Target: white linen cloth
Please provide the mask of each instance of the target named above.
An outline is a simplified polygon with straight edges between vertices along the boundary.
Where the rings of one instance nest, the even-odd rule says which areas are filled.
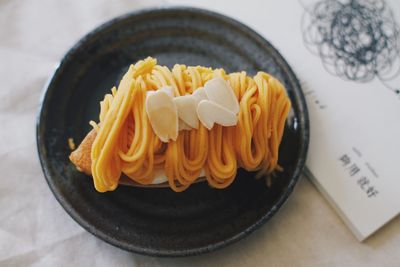
[[[161,1],[134,0],[101,1],[1,0],[0,5],[0,77],[2,81],[0,91],[0,203],[0,266],[188,266],[362,266],[398,266],[400,261],[400,219],[396,219],[361,245],[357,241],[322,197],[307,179],[302,179],[284,207],[262,228],[243,240],[217,252],[194,257],[172,259],[147,257],[126,252],[107,244],[85,231],[63,210],[50,191],[43,176],[37,156],[35,136],[35,121],[42,87],[55,66],[67,50],[83,35],[100,24],[120,14],[146,6],[168,4]],[[225,8],[231,16],[241,17],[241,6],[249,1],[232,2]],[[222,1],[204,1],[201,6],[223,10],[226,4]],[[256,0],[252,5],[245,5],[242,10],[257,12]],[[194,0],[184,4],[194,4]]]

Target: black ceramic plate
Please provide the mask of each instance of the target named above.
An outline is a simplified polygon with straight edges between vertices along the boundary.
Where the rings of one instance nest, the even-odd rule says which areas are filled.
[[[240,239],[253,231],[268,220],[281,207],[292,191],[304,165],[308,142],[308,117],[305,102],[298,81],[287,63],[272,45],[255,32],[235,20],[209,11],[191,8],[170,8],[138,11],[115,19],[94,30],[77,43],[65,56],[46,87],[37,121],[37,142],[40,159],[46,179],[57,200],[71,216],[88,231],[107,242],[128,251],[157,256],[181,256],[199,254],[217,249]],[[254,180],[254,174],[240,170],[233,184],[225,190],[212,189],[205,183],[195,184],[183,193],[175,193],[169,189],[148,189],[120,186],[116,191],[102,194],[95,191],[90,177],[78,172],[68,160],[69,150],[67,143],[69,136],[79,143],[90,129],[88,121],[98,118],[100,100],[119,80],[129,65],[148,56],[156,57],[160,64],[171,67],[176,63],[224,68],[228,72],[246,70],[251,76],[261,69],[278,77],[285,85],[293,106],[285,131],[280,151],[280,163],[285,170],[275,179],[272,188],[266,188],[264,180]]]

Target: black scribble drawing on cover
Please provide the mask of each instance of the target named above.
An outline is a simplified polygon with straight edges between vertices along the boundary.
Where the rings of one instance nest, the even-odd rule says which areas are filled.
[[[393,91],[400,98],[400,31],[391,9],[384,0],[317,0],[308,5],[301,3],[305,10],[303,14],[301,24],[304,44],[310,52],[320,57],[324,67],[328,72],[345,80],[363,83],[369,82],[376,78],[387,88]]]

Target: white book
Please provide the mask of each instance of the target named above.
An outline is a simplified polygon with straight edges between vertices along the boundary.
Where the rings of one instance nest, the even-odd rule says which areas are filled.
[[[326,0],[303,3],[301,52],[308,63],[307,70],[301,72],[302,85],[309,109],[311,129],[309,155],[307,162],[308,175],[342,217],[358,239],[362,241],[398,214],[400,210],[400,43],[400,34],[393,10],[389,4],[383,1],[366,1],[356,0],[344,2]]]
[[[235,18],[255,29],[274,45],[288,61],[301,81],[309,109],[311,131],[307,168],[310,178],[333,206],[355,235],[361,242],[398,214],[400,210],[400,93],[400,34],[398,26],[400,19],[400,2],[395,0],[388,2],[377,0],[332,0],[260,1],[254,0],[231,2],[227,6],[224,1],[175,1],[173,3],[193,4],[218,11]]]

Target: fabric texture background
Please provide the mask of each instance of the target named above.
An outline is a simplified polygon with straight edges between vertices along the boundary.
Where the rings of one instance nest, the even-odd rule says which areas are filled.
[[[63,55],[80,37],[100,24],[118,15],[143,7],[169,4],[163,1],[129,0],[108,1],[104,0],[75,1],[27,0],[1,0],[0,5],[0,75],[2,82],[0,89],[0,141],[0,266],[186,266],[372,266],[398,266],[400,259],[400,222],[399,217],[363,243],[358,243],[329,205],[304,176],[284,207],[262,228],[243,240],[217,252],[195,257],[171,259],[146,257],[126,252],[105,243],[84,230],[65,212],[55,199],[46,183],[41,170],[36,150],[35,125],[41,91],[47,79]]]

